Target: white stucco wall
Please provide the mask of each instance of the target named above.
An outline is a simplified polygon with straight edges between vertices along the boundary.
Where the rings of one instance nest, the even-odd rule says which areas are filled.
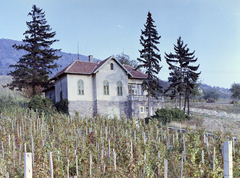
[[[67,83],[68,83],[67,79],[67,75],[63,75],[65,76],[62,76],[58,79],[56,80],[55,85],[55,101],[58,102],[60,101],[60,93],[62,89],[63,100],[64,99],[68,99],[68,92]]]
[[[93,86],[92,75],[77,75],[69,74],[67,75],[68,81],[68,100],[73,101],[79,100],[86,101],[93,101]],[[84,95],[79,95],[78,90],[78,80],[82,79],[84,83]]]
[[[117,101],[127,101],[128,91],[128,76],[126,72],[127,71],[125,71],[113,60],[111,60],[103,66],[96,74],[94,78],[95,78],[96,86],[96,99],[98,100]],[[103,82],[104,80],[108,80],[109,84],[109,95],[104,95],[104,91]],[[117,82],[120,81],[122,82],[123,91],[122,89],[123,94],[122,96],[118,96],[117,93]],[[110,65],[112,62],[114,67],[112,71],[110,68]]]

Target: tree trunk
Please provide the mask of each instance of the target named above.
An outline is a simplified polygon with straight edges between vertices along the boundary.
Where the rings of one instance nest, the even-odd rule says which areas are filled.
[[[189,101],[189,97],[190,93],[188,89],[187,95],[188,105],[188,111],[187,113],[189,116],[190,112]]]
[[[148,84],[148,117],[150,117],[150,84]]]
[[[187,88],[185,92],[184,105],[184,112],[186,110],[186,106],[187,98]]]
[[[182,107],[182,97],[180,93],[179,100],[179,108],[181,111]]]

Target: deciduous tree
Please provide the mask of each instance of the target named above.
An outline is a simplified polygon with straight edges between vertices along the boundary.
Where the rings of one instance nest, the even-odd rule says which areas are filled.
[[[136,68],[137,66],[137,61],[135,60],[130,60],[130,59],[129,55],[125,54],[126,53],[122,53],[117,55],[116,54],[116,58],[121,64],[126,65],[128,65],[132,67],[132,68]]]
[[[233,83],[231,86],[230,90],[232,94],[231,93],[231,98],[232,98],[238,101],[240,100],[240,84],[238,83]]]

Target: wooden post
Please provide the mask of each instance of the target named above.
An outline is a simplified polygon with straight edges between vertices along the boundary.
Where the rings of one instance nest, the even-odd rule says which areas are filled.
[[[232,155],[232,141],[225,141],[224,144],[223,152],[224,156],[223,154],[224,158],[224,178],[233,178],[233,170]]]
[[[114,168],[116,174],[116,154],[114,150],[113,154],[114,160]]]
[[[76,154],[76,173],[78,177],[78,156]]]
[[[32,178],[32,153],[24,153],[24,178]]]
[[[2,156],[4,160],[4,150],[3,141],[1,141],[2,149]]]
[[[204,150],[202,150],[202,162],[204,165]]]
[[[110,147],[110,139],[108,139],[108,157],[110,160],[110,150],[111,152]]]
[[[34,167],[34,147],[33,140],[33,136],[31,134],[31,139],[32,153],[32,163]]]
[[[52,156],[52,152],[49,152],[49,156],[50,170],[50,177],[53,178],[53,165]]]
[[[158,177],[160,177],[160,170],[158,165],[158,172],[157,170],[158,174]],[[160,161],[160,154],[158,150],[158,158]],[[159,136],[159,138],[160,138],[160,137]]]
[[[69,158],[68,160],[67,173],[67,178],[69,178]]]
[[[143,165],[144,163],[143,168],[143,178],[145,178],[145,167],[146,157],[146,153],[144,153],[144,158]]]
[[[168,166],[168,160],[166,159],[164,159],[164,178],[167,178]]]
[[[92,154],[90,154],[90,176],[91,178],[92,170]]]
[[[182,151],[182,155],[181,164],[181,173],[180,178],[182,178],[183,168],[183,163],[184,155],[184,151]]]

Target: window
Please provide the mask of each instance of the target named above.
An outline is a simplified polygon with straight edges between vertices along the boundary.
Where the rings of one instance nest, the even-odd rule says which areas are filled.
[[[80,95],[84,95],[84,84],[83,80],[80,79],[80,81],[79,79],[77,85],[78,83],[78,94]]]
[[[140,113],[144,113],[144,107],[142,106],[140,106]]]
[[[113,63],[110,63],[110,69],[113,70]]]
[[[109,82],[106,80],[105,79],[103,83],[104,91],[104,95],[109,95]]]
[[[118,96],[122,96],[122,83],[123,82],[119,81],[117,83],[117,94]]]

